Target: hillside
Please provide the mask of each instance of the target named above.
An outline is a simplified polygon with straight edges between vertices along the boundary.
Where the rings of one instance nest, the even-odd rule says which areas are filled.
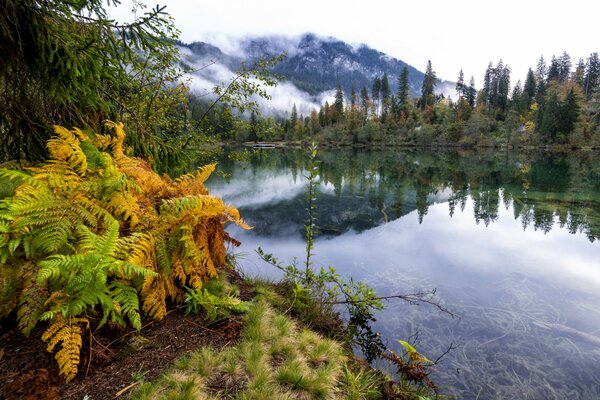
[[[290,84],[301,93],[294,92],[288,95],[300,97],[295,103],[309,102],[318,103],[330,96],[332,91],[340,84],[348,97],[353,87],[358,93],[363,86],[371,90],[374,79],[387,73],[392,94],[397,91],[397,79],[402,69],[406,66],[409,71],[409,86],[413,96],[419,97],[424,73],[405,62],[364,45],[352,45],[334,38],[326,38],[311,34],[305,34],[299,37],[267,36],[241,39],[228,44],[227,51],[212,43],[198,42],[188,43],[179,43],[184,62],[189,65],[199,67],[214,62],[209,68],[205,68],[193,74],[196,89],[204,88],[202,84],[222,82],[227,70],[234,71],[241,61],[257,58],[266,55],[287,54],[286,59],[275,67],[274,72],[280,76],[284,82]],[[446,95],[454,95],[455,82],[439,81],[435,90]]]

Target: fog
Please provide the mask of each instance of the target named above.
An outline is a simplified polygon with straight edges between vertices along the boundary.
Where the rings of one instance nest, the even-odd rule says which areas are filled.
[[[263,38],[268,38],[268,48],[263,48],[264,42],[258,41],[252,46],[253,38],[236,38],[226,35],[208,34],[203,36],[199,40],[217,47],[225,54],[220,60],[212,57],[201,57],[194,53],[188,47],[179,47],[181,58],[194,71],[185,75],[184,79],[189,81],[192,93],[214,99],[213,88],[217,86],[225,87],[238,75],[233,65],[247,59],[268,53],[273,54],[286,54],[291,57],[298,52],[298,44],[302,36],[286,37],[276,36]],[[293,83],[286,81],[279,81],[275,87],[266,87],[267,93],[272,97],[270,100],[257,96],[252,97],[259,105],[261,112],[270,116],[288,116],[295,103],[299,115],[307,116],[314,110],[318,110],[325,101],[332,103],[334,98],[334,90],[329,90],[313,96],[297,88]],[[323,40],[333,40],[333,38],[319,38]],[[251,54],[243,49],[250,49]]]

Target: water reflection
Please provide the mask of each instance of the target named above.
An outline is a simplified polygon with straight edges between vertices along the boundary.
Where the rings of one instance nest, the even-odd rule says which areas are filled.
[[[436,371],[435,379],[451,388],[450,393],[464,399],[526,398],[537,399],[600,399],[600,294],[600,253],[598,245],[600,170],[592,155],[562,156],[479,153],[366,153],[346,151],[320,152],[321,192],[317,209],[321,235],[315,248],[317,263],[333,265],[344,274],[367,281],[383,295],[437,287],[442,301],[463,316],[455,321],[430,309],[389,302],[377,325],[393,348],[395,339],[405,339],[419,331],[421,351],[432,357],[443,352],[451,342],[460,345]],[[286,260],[303,254],[302,227],[305,219],[304,154],[295,151],[261,152],[245,164],[222,163],[225,170],[233,173],[229,181],[215,180],[209,183],[213,193],[219,193],[239,207],[244,217],[257,228],[247,232],[235,230],[232,234],[243,242],[243,250],[250,253],[259,246]],[[249,256],[243,266],[250,272],[270,274],[268,267]]]

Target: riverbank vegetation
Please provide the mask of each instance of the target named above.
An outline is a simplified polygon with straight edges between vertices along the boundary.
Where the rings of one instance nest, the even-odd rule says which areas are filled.
[[[427,65],[420,96],[412,98],[409,91],[406,67],[397,77],[390,77],[386,74],[375,78],[371,87],[357,88],[346,94],[339,85],[332,103],[326,102],[306,115],[299,115],[295,105],[290,111],[289,118],[279,121],[277,129],[256,129],[251,126],[260,126],[259,122],[251,120],[250,129],[239,134],[245,140],[315,141],[322,145],[373,146],[459,146],[593,148],[600,147],[600,110],[597,105],[600,94],[599,84],[600,60],[597,53],[593,53],[585,60],[579,60],[574,69],[569,55],[565,52],[559,57],[553,56],[549,66],[542,56],[536,67],[528,71],[523,83],[519,80],[511,87],[511,68],[501,60],[486,69],[482,88],[477,90],[472,77],[468,85],[461,69],[456,85],[456,93],[451,96],[435,93],[437,78],[430,61]],[[393,94],[390,83],[394,79],[397,91]],[[273,127],[274,120],[266,120],[263,124]]]

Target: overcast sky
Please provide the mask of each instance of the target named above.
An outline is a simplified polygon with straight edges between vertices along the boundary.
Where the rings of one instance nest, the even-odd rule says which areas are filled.
[[[379,0],[361,1],[306,0],[295,2],[276,0],[216,0],[206,1],[184,0],[141,0],[152,6],[158,3],[166,6],[182,33],[182,41],[205,40],[213,35],[246,35],[279,34],[297,35],[306,32],[335,37],[354,44],[362,43],[400,59],[423,71],[429,58],[439,78],[456,81],[460,68],[464,70],[466,81],[473,74],[479,87],[486,68],[490,60],[495,65],[500,58],[512,68],[511,84],[524,80],[529,67],[534,68],[542,54],[548,62],[553,54],[559,56],[565,50],[570,54],[573,64],[600,49],[598,26],[599,5],[593,0],[574,0],[557,2],[553,0],[513,0],[495,1],[473,0],[383,1]],[[122,0],[122,4],[114,16],[123,22],[131,8],[132,0]]]

